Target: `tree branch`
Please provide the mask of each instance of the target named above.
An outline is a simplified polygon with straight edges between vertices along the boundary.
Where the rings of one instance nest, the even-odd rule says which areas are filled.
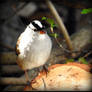
[[[73,50],[72,43],[68,34],[67,30],[64,25],[62,19],[57,12],[54,6],[50,0],[46,0],[46,3],[51,12],[56,20],[57,23],[59,28],[63,34],[66,41],[67,45],[71,51]]]

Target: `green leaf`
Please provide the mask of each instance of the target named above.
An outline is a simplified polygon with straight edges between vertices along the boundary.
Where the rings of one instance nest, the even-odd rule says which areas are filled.
[[[80,62],[84,64],[88,64],[88,63],[85,58],[81,57],[77,60]]]
[[[43,17],[42,16],[42,20],[46,20],[50,25],[52,28],[56,27],[57,26],[54,21],[54,20],[49,18]]]
[[[68,59],[67,58],[66,63],[70,62],[74,62],[76,60],[72,59]]]
[[[87,8],[89,9],[83,9],[81,12],[81,14],[87,14],[92,12],[92,8]]]
[[[54,21],[55,20],[53,20],[49,18],[48,17],[47,21],[51,26],[53,28],[57,26]]]
[[[58,36],[58,34],[56,33],[51,33],[53,34],[48,34],[51,36],[57,38]]]
[[[49,18],[47,18],[47,22],[52,25],[52,24],[56,24],[53,22],[55,21]]]
[[[42,20],[46,20],[47,18],[46,17],[42,17]]]
[[[51,24],[52,29],[53,28],[58,26],[55,24]]]

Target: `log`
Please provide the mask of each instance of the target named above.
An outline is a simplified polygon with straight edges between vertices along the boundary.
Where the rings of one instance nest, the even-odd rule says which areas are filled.
[[[0,81],[0,85],[27,85],[27,83],[25,79],[26,78],[20,78],[10,77],[12,78],[8,77],[10,78],[7,77],[3,78],[5,77],[2,78],[1,76]]]
[[[91,67],[89,67],[89,66],[85,64],[75,63],[68,63],[66,64],[57,64],[53,65],[48,68],[49,71],[47,75],[46,76],[46,72],[44,71],[40,72],[38,76],[34,78],[30,84],[30,87],[29,85],[24,88],[24,91],[31,91],[35,90],[38,91],[36,90],[45,91],[49,91],[49,90],[53,91],[57,90],[58,91],[81,91],[86,90],[88,91],[92,89],[92,82],[91,84],[92,78],[92,74],[89,72]],[[35,89],[32,89],[33,88]]]
[[[12,86],[7,86],[9,87],[5,88],[6,92],[7,90],[10,91],[23,91],[25,84],[26,86],[25,76],[24,75],[19,78],[0,78],[2,80],[0,80],[2,84],[3,85],[7,85],[12,84]],[[89,66],[84,64],[81,65],[76,63],[75,65],[75,63],[71,63],[71,64],[67,64],[68,65],[69,65],[73,64],[72,65],[82,68],[80,69],[84,69],[87,73],[90,69]],[[30,77],[31,80],[36,77],[37,72],[38,71],[34,69],[28,72],[28,73]],[[65,64],[63,64],[61,65],[67,65]],[[40,76],[39,73],[38,76]],[[59,65],[61,64],[56,64]],[[54,67],[51,68],[53,69]],[[54,66],[56,65],[52,65]],[[50,69],[50,68],[49,67],[49,69]],[[42,73],[42,72],[41,71],[41,73]],[[32,76],[32,74],[33,74],[33,75]],[[35,76],[35,77],[34,78],[34,76]],[[16,86],[13,86],[14,85]],[[18,85],[19,85],[19,86],[18,87]],[[20,85],[21,85],[21,86],[20,87]],[[23,87],[23,85],[24,85],[24,86]]]
[[[86,49],[86,50],[91,48],[92,44],[92,29],[91,25],[86,25],[81,28],[80,29],[78,32],[74,33],[71,37],[72,43],[75,50],[81,50],[82,51]]]
[[[8,65],[12,64],[16,64],[16,57],[15,52],[2,52],[4,53],[0,53],[0,64],[10,64]]]
[[[7,89],[10,91],[16,91],[14,90],[19,91],[23,90],[24,86],[19,86],[21,85],[15,86],[16,85],[12,86],[13,87],[9,86],[4,89],[4,91],[7,91]]]
[[[20,73],[20,74],[24,72],[18,67],[20,66],[14,65],[3,65],[0,67],[1,69],[1,75],[8,74]]]

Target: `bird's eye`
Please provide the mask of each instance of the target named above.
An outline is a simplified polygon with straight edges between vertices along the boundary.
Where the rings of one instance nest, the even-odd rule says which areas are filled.
[[[37,29],[34,29],[34,31],[37,31]]]

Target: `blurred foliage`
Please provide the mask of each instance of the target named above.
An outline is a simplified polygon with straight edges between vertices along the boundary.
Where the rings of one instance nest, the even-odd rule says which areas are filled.
[[[51,36],[57,38],[59,35],[56,33],[51,33],[53,34],[48,34]]]
[[[48,22],[52,28],[56,27],[57,26],[54,21],[54,20],[49,18],[43,17],[42,16],[42,20],[44,20]]]
[[[78,63],[79,62],[83,64],[88,64],[88,63],[85,58],[81,57],[78,59]],[[67,58],[66,63],[72,62],[75,62],[75,60],[73,59],[68,59]]]
[[[81,12],[81,14],[85,14],[92,13],[92,8],[87,8],[89,9],[83,9]]]
[[[78,59],[78,62],[85,64],[89,64],[88,63],[85,58],[81,57]]]
[[[49,23],[52,30],[53,32],[53,28],[56,27],[57,27],[57,26],[54,21],[54,20],[46,17],[42,17],[42,21],[43,20]],[[55,38],[57,38],[59,35],[56,33],[53,33],[49,34],[49,35]]]
[[[67,58],[66,63],[73,62],[76,60],[72,59],[68,59]]]

